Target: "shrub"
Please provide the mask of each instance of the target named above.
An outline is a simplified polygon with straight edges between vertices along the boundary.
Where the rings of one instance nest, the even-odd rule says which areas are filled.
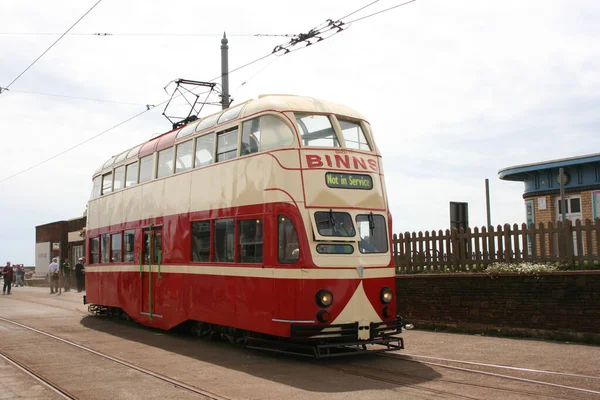
[[[544,263],[540,262],[536,263],[530,262],[522,262],[520,263],[496,263],[488,266],[485,272],[491,275],[507,272],[531,275],[538,275],[539,273],[554,272],[560,270],[559,264],[555,263]]]

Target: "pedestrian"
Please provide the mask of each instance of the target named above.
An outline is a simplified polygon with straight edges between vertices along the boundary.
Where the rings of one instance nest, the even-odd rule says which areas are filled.
[[[11,286],[13,275],[13,270],[10,262],[7,262],[5,268],[4,266],[1,273],[2,275],[4,280],[3,291],[3,295],[7,295],[6,294],[10,295],[11,293]]]
[[[75,271],[77,283],[77,290],[78,292],[82,292],[85,288],[85,275],[84,260],[83,258],[79,258],[77,263],[75,267]]]
[[[17,266],[16,277],[17,286],[19,286],[23,287],[24,285],[24,273],[25,275],[24,265],[22,264],[20,264]]]
[[[64,290],[66,292],[70,291],[70,286],[71,268],[67,258],[66,260],[65,258],[62,268],[62,274],[63,278]]]
[[[17,285],[16,283],[17,269],[18,265],[17,264],[13,264],[12,267],[13,272],[12,277],[12,287],[15,287]]]
[[[58,292],[59,269],[56,258],[53,258],[51,263],[49,265],[49,273],[51,294]]]

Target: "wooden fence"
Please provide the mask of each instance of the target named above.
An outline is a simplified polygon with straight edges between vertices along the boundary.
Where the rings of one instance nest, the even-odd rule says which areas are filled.
[[[443,272],[477,271],[485,269],[487,265],[500,262],[510,263],[517,262],[558,262],[565,265],[583,265],[600,261],[599,251],[600,247],[600,218],[593,221],[587,220],[583,224],[579,219],[573,224],[569,221],[526,226],[526,224],[509,226],[509,224],[481,228],[425,232],[397,234],[393,235],[393,255],[398,273]]]

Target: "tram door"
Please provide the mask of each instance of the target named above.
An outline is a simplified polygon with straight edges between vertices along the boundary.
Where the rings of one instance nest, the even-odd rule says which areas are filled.
[[[144,229],[142,239],[142,251],[140,265],[141,289],[141,314],[148,316],[150,320],[157,318],[162,318],[162,315],[155,314],[157,296],[156,291],[156,286],[157,280],[161,278],[160,268],[162,260],[162,232],[161,228],[157,228],[150,226],[150,228]]]

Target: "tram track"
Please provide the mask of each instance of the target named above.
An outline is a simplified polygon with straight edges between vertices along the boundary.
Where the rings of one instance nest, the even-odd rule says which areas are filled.
[[[62,399],[73,400],[78,398],[59,385],[50,380],[34,369],[22,363],[10,356],[0,349],[0,358],[18,370],[34,380],[46,389],[52,392]]]
[[[78,349],[89,353],[146,375],[152,377],[181,389],[201,396],[208,399],[215,400],[232,400],[227,397],[193,386],[154,371],[144,368],[121,359],[101,352],[88,347],[60,337],[23,324],[0,316],[0,321],[13,325],[44,336]],[[8,362],[49,388],[58,393],[62,393],[63,398],[70,399],[78,399],[56,384],[50,381],[29,367],[21,363],[12,357],[0,352],[0,355]]]
[[[600,377],[585,375],[560,372],[508,366],[509,365],[502,365],[450,359],[410,354],[380,353],[377,356],[438,367],[444,368],[452,370],[487,376],[537,385],[551,387],[557,389],[572,391],[594,395],[600,395],[600,391],[579,387],[520,377],[475,369],[460,367],[451,363],[469,365],[476,367],[507,370],[520,373],[525,373],[544,374],[554,376],[561,376],[570,378],[596,380],[600,380]],[[426,360],[415,359],[413,358],[421,358]],[[561,399],[565,397],[560,396]]]

